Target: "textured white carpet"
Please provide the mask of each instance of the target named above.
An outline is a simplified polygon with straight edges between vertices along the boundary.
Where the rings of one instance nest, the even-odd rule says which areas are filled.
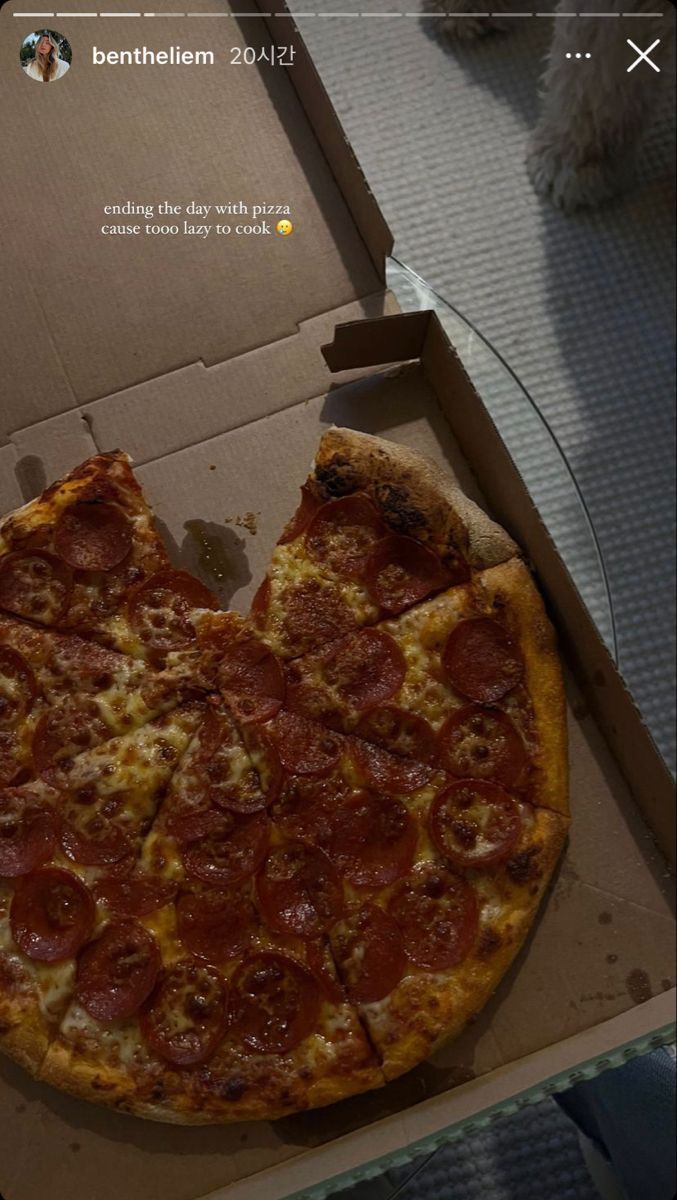
[[[638,185],[630,194],[601,212],[567,219],[533,195],[523,166],[524,142],[538,110],[538,82],[552,23],[547,19],[516,20],[511,33],[461,47],[447,43],[437,22],[408,18],[307,17],[298,21],[327,88],[396,239],[396,253],[477,326],[513,368],[550,423],[575,472],[597,528],[610,580],[623,673],[665,755],[673,761],[674,566],[673,413],[674,379],[674,210],[672,101],[669,95],[645,143]],[[544,514],[585,594],[589,556],[578,557],[575,537],[568,537],[566,515],[541,450],[522,443],[519,459],[528,484],[544,502]],[[417,4],[376,0],[294,3],[294,10],[413,10]],[[520,413],[506,412],[508,444],[521,442]]]

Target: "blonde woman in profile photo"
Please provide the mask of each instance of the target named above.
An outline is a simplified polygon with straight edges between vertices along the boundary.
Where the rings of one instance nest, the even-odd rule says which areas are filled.
[[[45,31],[39,38],[35,45],[34,57],[28,61],[25,67],[25,73],[35,80],[48,83],[58,79],[68,71],[70,64],[59,56],[58,44],[51,33]]]

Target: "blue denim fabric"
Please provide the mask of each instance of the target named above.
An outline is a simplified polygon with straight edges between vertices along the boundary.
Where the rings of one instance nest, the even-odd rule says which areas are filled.
[[[555,1097],[562,1108],[610,1161],[627,1200],[673,1200],[677,1189],[676,1079],[674,1055],[665,1048],[630,1061],[620,1068],[607,1070],[595,1078],[580,1083]]]

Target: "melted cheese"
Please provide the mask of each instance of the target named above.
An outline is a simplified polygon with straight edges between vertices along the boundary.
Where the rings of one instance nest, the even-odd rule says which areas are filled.
[[[105,633],[115,647],[119,652],[127,654],[136,659],[146,660],[148,651],[135,632],[125,614],[118,612],[107,619],[104,626]]]
[[[42,1014],[49,1022],[54,1023],[60,1019],[72,994],[75,965],[74,960],[50,964],[37,962],[29,958],[20,951],[13,940],[9,918],[9,911],[12,894],[12,890],[3,887],[0,891],[0,959],[11,968],[18,969],[17,974],[22,981],[21,988],[29,994],[36,997]]]
[[[63,962],[52,964],[35,964],[35,976],[39,1001],[41,1010],[46,1019],[53,1022],[61,1017],[72,995],[75,976],[75,962],[72,958]]]
[[[307,555],[303,537],[291,543],[276,546],[268,572],[271,585],[271,599],[266,621],[265,639],[274,651],[283,657],[294,657],[298,649],[290,645],[284,626],[285,597],[306,583],[314,582],[329,594],[337,594],[352,613],[356,626],[372,624],[378,619],[379,611],[362,583],[342,577],[325,564],[318,563]]]
[[[80,1051],[89,1049],[102,1064],[118,1062],[126,1066],[147,1060],[148,1055],[139,1031],[138,1022],[133,1020],[102,1025],[87,1013],[77,1002],[73,1002],[69,1007],[61,1023],[60,1034],[63,1040],[70,1043]]]
[[[186,749],[198,723],[200,714],[193,710],[177,711],[122,737],[116,738],[80,755],[74,762],[69,778],[69,790],[95,786],[97,795],[102,798],[122,792],[127,793],[127,799],[133,799],[137,810],[141,797],[153,795],[171,776],[179,759]]]
[[[379,627],[397,642],[405,658],[406,674],[402,686],[392,701],[403,708],[425,718],[434,729],[438,729],[454,707],[459,707],[467,702],[455,693],[446,679],[441,668],[441,655],[449,634],[458,622],[473,613],[470,588],[457,587],[403,614],[395,620],[385,622]]]
[[[151,710],[140,691],[130,689],[130,682],[126,679],[115,681],[106,691],[98,692],[94,698],[103,719],[110,729],[118,735],[122,735],[143,724],[163,710],[162,706]]]

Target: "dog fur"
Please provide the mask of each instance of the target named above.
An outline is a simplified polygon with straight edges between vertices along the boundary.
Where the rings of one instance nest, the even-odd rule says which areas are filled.
[[[553,34],[544,79],[543,104],[540,119],[529,140],[526,160],[528,173],[536,191],[567,212],[598,205],[625,187],[630,179],[636,151],[662,89],[661,82],[674,67],[674,11],[670,0],[560,0],[555,9]],[[442,29],[451,37],[466,40],[511,29],[517,22],[500,18],[503,12],[530,10],[530,5],[516,5],[508,0],[490,0],[491,16],[463,16],[483,9],[478,0],[430,0],[429,10],[448,13]],[[643,62],[628,74],[634,53],[627,43],[628,36],[643,50],[659,37],[662,43],[652,55],[662,71],[660,75]],[[649,14],[664,11],[664,17],[645,15],[641,20],[584,17],[569,14],[575,13],[626,12]],[[578,63],[566,58],[567,52],[588,51],[592,58]]]

